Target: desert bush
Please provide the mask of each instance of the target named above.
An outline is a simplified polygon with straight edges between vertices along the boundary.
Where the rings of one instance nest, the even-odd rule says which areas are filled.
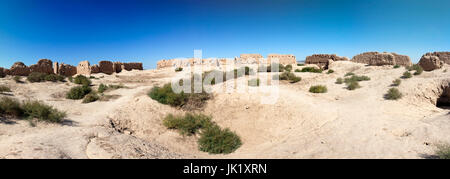
[[[370,79],[370,77],[366,76],[361,76],[353,75],[349,78],[345,78],[344,81],[347,84],[351,82],[355,82],[356,80],[356,82],[363,81],[369,81]]]
[[[184,69],[180,67],[176,67],[178,68],[175,68],[175,72],[179,72],[183,70]]]
[[[304,64],[297,64],[297,66],[304,66]]]
[[[400,68],[400,65],[397,64],[392,67],[394,68]]]
[[[20,76],[14,76],[13,79],[16,83],[24,83],[21,81],[22,77]]]
[[[15,99],[7,97],[4,97],[0,98],[0,114],[3,115],[9,115],[17,117],[21,116],[23,113],[23,109],[22,111],[21,105],[19,101]]]
[[[242,144],[240,137],[235,133],[229,130],[228,128],[224,129],[220,129],[220,127],[216,125],[212,125],[201,132],[200,137],[198,141],[200,150],[206,152],[213,154],[226,154],[234,152],[237,148],[239,148]]]
[[[0,85],[0,93],[9,92],[11,92],[11,90],[8,86],[4,85]]]
[[[330,69],[327,71],[327,75],[328,74],[334,73],[334,70]]]
[[[392,82],[393,83],[392,86],[399,86],[401,84],[401,80],[399,79],[397,79]]]
[[[180,134],[184,135],[188,135],[188,136],[196,134],[200,129],[208,127],[212,125],[211,117],[204,115],[200,114],[196,114],[188,113],[183,116],[175,116],[171,114],[165,117],[163,121],[163,125],[169,129],[173,129],[178,130]]]
[[[347,84],[347,89],[350,90],[354,90],[361,87],[358,82],[359,81],[352,81],[348,83]]]
[[[292,69],[292,65],[288,64],[290,65],[286,65],[284,68],[284,70],[288,71],[289,73]]]
[[[437,151],[435,152],[437,157],[440,159],[450,159],[450,145],[441,145],[437,146]]]
[[[46,80],[44,81],[49,81],[54,82],[58,81],[58,79],[57,75],[51,74],[47,75],[45,75],[44,79]]]
[[[22,106],[24,114],[27,117],[49,122],[57,123],[62,121],[62,119],[66,117],[66,113],[64,112],[59,111],[51,106],[45,104],[39,101],[26,101]]]
[[[396,88],[390,88],[387,93],[386,95],[385,93],[385,99],[392,100],[396,100],[401,98],[402,96],[401,92]]]
[[[78,84],[80,84],[84,86],[87,86],[91,85],[92,82],[90,82],[92,81],[85,76],[83,75],[78,75],[73,79],[73,83]]]
[[[410,72],[406,71],[403,73],[403,74],[402,78],[407,79],[407,78],[411,78],[412,76]]]
[[[178,94],[174,92],[173,91],[171,87],[171,83],[167,84],[162,87],[156,87],[152,88],[149,94],[150,97],[155,100],[162,104],[167,104],[172,106],[175,107],[184,105],[186,103],[188,99],[188,95],[183,92],[182,92]]]
[[[248,85],[251,86],[259,86],[260,85],[260,81],[257,77],[256,79],[252,79],[248,81]]]
[[[92,91],[91,87],[87,86],[78,86],[70,89],[70,91],[66,94],[66,98],[69,99],[81,99],[83,98]]]
[[[96,94],[96,93],[92,92],[86,95],[85,96],[83,99],[82,103],[89,103],[94,102],[98,100],[99,100],[100,97]]]
[[[335,83],[338,84],[342,84],[343,83],[343,79],[339,77],[340,78],[337,78]]]
[[[33,72],[31,73],[27,76],[27,80],[30,82],[34,83],[35,82],[40,82],[45,81],[45,77],[47,76],[45,73]]]
[[[73,77],[71,76],[69,76],[68,79],[70,82],[73,82]]]
[[[108,88],[108,86],[103,84],[102,82],[99,86],[97,91],[100,93],[101,93],[105,92]]]
[[[296,69],[295,72],[303,72],[299,69]]]
[[[301,77],[297,77],[294,73],[286,71],[287,72],[283,72],[279,77],[280,80],[289,80],[291,84],[292,83],[295,83],[301,81]]]
[[[314,93],[326,93],[327,91],[327,87],[323,85],[317,85],[315,86],[311,86],[309,90],[309,92]]]
[[[423,72],[423,68],[421,66],[417,65],[414,66],[417,66],[413,68],[416,70],[413,74],[415,75],[419,75]]]
[[[302,68],[301,72],[307,72],[318,73],[322,73],[323,70],[322,69],[318,69],[313,67],[306,67]]]
[[[356,75],[354,73],[350,72],[347,73],[343,76],[347,77],[345,76],[351,76]]]

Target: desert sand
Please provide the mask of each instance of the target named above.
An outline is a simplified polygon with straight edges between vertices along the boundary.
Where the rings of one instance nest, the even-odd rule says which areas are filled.
[[[161,104],[146,95],[153,86],[160,86],[170,81],[176,74],[173,69],[123,71],[117,75],[93,74],[99,79],[92,79],[95,90],[100,83],[109,84],[122,84],[128,87],[106,92],[112,99],[85,104],[78,100],[65,99],[65,93],[76,84],[68,82],[16,83],[11,76],[0,79],[0,84],[9,86],[13,92],[0,95],[12,97],[22,100],[29,99],[37,99],[68,113],[67,118],[62,124],[54,124],[39,122],[33,127],[25,120],[1,118],[0,125],[0,158],[426,158],[433,154],[437,144],[450,143],[450,109],[436,107],[436,101],[442,93],[443,87],[450,85],[450,66],[446,64],[443,68],[402,80],[402,84],[398,87],[404,96],[398,100],[387,100],[382,97],[391,86],[392,81],[400,77],[405,70],[403,67],[395,69],[390,66],[368,66],[347,61],[339,61],[329,65],[335,72],[330,74],[322,73],[294,73],[302,78],[300,82],[293,84],[281,81],[279,85],[279,100],[274,104],[261,104],[259,100],[264,94],[258,92],[230,93],[215,93],[204,109],[197,111],[212,116],[214,121],[222,127],[227,127],[236,132],[241,138],[243,145],[233,153],[216,155],[198,151],[196,136],[182,136],[173,130],[169,130],[162,125],[162,120],[166,114],[182,114],[186,111]],[[344,76],[348,72],[369,76],[372,80],[360,82],[361,88],[351,91],[345,89],[345,85],[335,84],[336,78]],[[311,85],[327,85],[328,93],[314,94],[307,91]],[[237,79],[246,82],[250,77],[246,76]]]

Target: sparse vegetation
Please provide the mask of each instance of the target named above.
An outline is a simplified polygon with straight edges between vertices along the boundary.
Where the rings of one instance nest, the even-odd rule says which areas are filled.
[[[175,67],[175,72],[179,72],[183,70],[183,68],[181,67],[177,67],[176,69]]]
[[[300,69],[296,69],[295,72],[301,72],[301,70]]]
[[[304,64],[297,64],[297,66],[304,66]]]
[[[27,77],[27,79],[28,81],[33,83],[37,82],[41,82],[48,81],[55,82],[59,81],[64,82],[65,77],[60,75],[50,74],[35,72],[31,72]]]
[[[416,75],[420,75],[423,71],[423,69],[420,65],[416,64],[411,65],[413,66],[409,66],[405,68],[409,71],[416,71],[412,74]]]
[[[20,76],[14,76],[13,79],[16,83],[24,83],[21,81],[22,77]]]
[[[162,104],[167,104],[173,107],[181,107],[185,109],[194,109],[203,107],[207,100],[210,99],[210,94],[207,93],[203,91],[202,93],[189,93],[187,94],[183,92],[179,93],[176,93],[173,91],[170,82],[162,87],[156,87],[152,88],[148,95],[153,99],[157,101]]]
[[[39,101],[26,101],[21,104],[18,100],[12,98],[4,97],[0,99],[0,115],[7,115],[17,117],[23,117],[31,119],[37,119],[42,121],[53,122],[55,123],[63,121],[61,120],[66,117],[66,113],[59,111],[51,106],[45,104]]]
[[[318,73],[322,73],[323,70],[322,69],[318,69],[313,67],[306,67],[302,68],[301,72],[307,72]]]
[[[347,83],[346,82],[347,86],[346,88],[349,90],[354,90],[358,88],[362,88],[361,87],[358,82],[359,81],[351,81]]]
[[[78,86],[70,89],[70,91],[66,94],[66,98],[68,99],[72,99],[76,100],[78,99],[82,99],[88,94],[92,91],[91,87],[87,86]]]
[[[450,145],[441,145],[437,146],[436,156],[440,159],[450,159]]]
[[[92,82],[90,82],[92,81],[85,76],[83,75],[78,75],[73,79],[73,83],[78,84],[85,86],[87,86],[91,85]]]
[[[343,83],[343,79],[339,77],[340,78],[337,78],[335,83],[338,84],[342,84]]]
[[[328,74],[334,73],[334,70],[330,69],[327,71],[327,75]]]
[[[83,103],[89,103],[94,102],[98,100],[99,100],[100,97],[96,94],[98,93],[92,92],[88,94],[83,98],[82,104]]]
[[[344,82],[347,84],[354,81],[358,82],[361,81],[369,81],[370,79],[370,77],[366,76],[363,75],[363,76],[352,75],[350,78],[346,78],[345,77]]]
[[[20,117],[23,113],[23,109],[22,111],[21,105],[19,101],[15,99],[7,97],[4,97],[0,98],[0,114],[3,115],[7,115],[11,116]]]
[[[345,76],[351,76],[356,75],[354,73],[350,72],[347,73],[343,76],[347,77]]]
[[[66,113],[64,112],[59,111],[51,106],[45,104],[39,101],[27,101],[22,105],[23,111],[25,116],[32,119],[37,119],[43,121],[49,122],[58,123],[62,121],[62,119],[66,117]]]
[[[11,90],[8,86],[4,85],[0,85],[0,93],[9,92],[11,92]]]
[[[284,69],[289,72],[292,70],[292,65],[288,64],[290,65],[286,65]]]
[[[401,98],[402,96],[401,92],[396,88],[390,88],[385,96],[385,99],[392,100],[396,100]]]
[[[401,80],[399,79],[397,79],[392,82],[393,83],[392,86],[399,86],[401,84]]]
[[[407,78],[411,78],[412,76],[410,72],[409,71],[405,71],[403,74],[402,78],[407,79]]]
[[[235,133],[231,131],[227,128],[226,129],[222,129],[218,126],[216,125],[212,125],[201,132],[201,135],[199,140],[198,141],[200,150],[206,152],[213,154],[226,154],[234,152],[237,148],[239,148],[242,144],[240,137]]]
[[[195,134],[200,133],[200,137],[198,140],[199,150],[213,154],[230,153],[234,151],[242,145],[240,138],[233,132],[228,129],[222,129],[216,124],[212,122],[211,117],[201,114],[196,114],[188,113],[183,116],[175,116],[170,114],[165,117],[163,121],[163,125],[169,129],[173,129],[177,130],[180,134],[190,136]]]
[[[315,86],[311,86],[309,90],[309,92],[314,93],[326,93],[327,91],[327,87],[323,85],[317,85]]]
[[[106,86],[108,85],[104,85],[102,82],[99,86],[97,91],[100,93],[102,93],[106,91],[108,87]]]
[[[180,134],[184,135],[188,135],[188,136],[196,134],[200,129],[208,127],[212,125],[211,117],[200,114],[194,114],[188,113],[183,116],[175,116],[171,114],[165,117],[163,121],[163,125],[169,129],[173,129],[178,130]]]
[[[70,82],[73,82],[73,77],[71,76],[69,76],[68,79]]]
[[[287,72],[283,72],[280,76],[279,74],[279,80],[289,80],[291,84],[292,83],[295,83],[301,81],[301,77],[297,77],[294,73],[286,71]],[[273,76],[273,79],[276,79],[277,76]]]
[[[259,86],[260,85],[260,81],[257,77],[256,79],[252,79],[248,81],[248,85],[251,86]]]
[[[393,66],[394,69],[399,68],[400,68],[400,65],[397,64]]]

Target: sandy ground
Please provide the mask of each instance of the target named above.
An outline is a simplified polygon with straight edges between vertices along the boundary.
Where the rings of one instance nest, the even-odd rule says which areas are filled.
[[[437,144],[450,143],[450,109],[436,108],[435,103],[442,91],[442,86],[450,85],[450,72],[444,72],[449,66],[430,72],[424,72],[419,76],[403,80],[399,88],[405,97],[396,101],[386,100],[382,97],[390,87],[393,80],[400,77],[405,70],[404,68],[393,69],[392,66],[373,67],[349,62],[335,62],[329,67],[336,72],[331,74],[296,73],[303,81],[294,84],[280,82],[278,100],[273,104],[261,104],[260,100],[267,93],[250,91],[226,93],[216,93],[203,110],[197,111],[212,116],[215,122],[236,132],[242,139],[243,145],[233,153],[226,155],[211,155],[197,150],[196,136],[184,137],[162,126],[162,118],[168,114],[181,114],[185,111],[160,104],[146,95],[152,87],[166,83],[178,74],[171,69],[159,70],[133,71],[110,75],[96,74],[93,80],[95,90],[100,83],[109,84],[123,84],[128,87],[106,92],[106,94],[116,96],[108,101],[99,101],[87,104],[72,100],[65,99],[65,93],[76,84],[68,82],[16,83],[9,77],[0,79],[0,83],[9,86],[13,92],[0,95],[13,97],[21,100],[30,99],[42,100],[60,110],[66,111],[68,116],[64,124],[51,124],[40,122],[34,127],[24,120],[0,118],[0,158],[425,158],[433,154]],[[353,91],[346,90],[344,84],[335,84],[336,78],[344,76],[348,72],[369,76],[372,80],[359,83],[363,87]],[[319,84],[328,86],[328,92],[323,94],[315,94],[307,92],[310,86]],[[251,77],[238,78],[237,83],[246,83]]]

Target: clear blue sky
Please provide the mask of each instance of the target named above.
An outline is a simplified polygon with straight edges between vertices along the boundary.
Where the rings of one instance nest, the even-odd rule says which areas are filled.
[[[100,60],[126,61],[142,61],[145,68],[155,68],[157,60],[181,57],[192,57],[194,49],[203,49],[203,57],[227,57],[232,58],[242,53],[259,53],[265,56],[270,53],[295,54],[298,60],[303,60],[306,56],[316,53],[333,53],[350,58],[359,53],[367,51],[386,51],[409,55],[415,63],[424,52],[439,51],[450,51],[450,0],[300,0],[295,1],[277,0],[253,0],[249,1],[225,0],[221,1],[209,0],[172,1],[168,0],[105,0],[101,1],[67,0],[0,0],[0,66],[9,68],[15,61],[22,61],[28,65],[36,63],[37,59],[46,58],[75,65],[82,60],[88,60],[92,63],[96,63]]]

